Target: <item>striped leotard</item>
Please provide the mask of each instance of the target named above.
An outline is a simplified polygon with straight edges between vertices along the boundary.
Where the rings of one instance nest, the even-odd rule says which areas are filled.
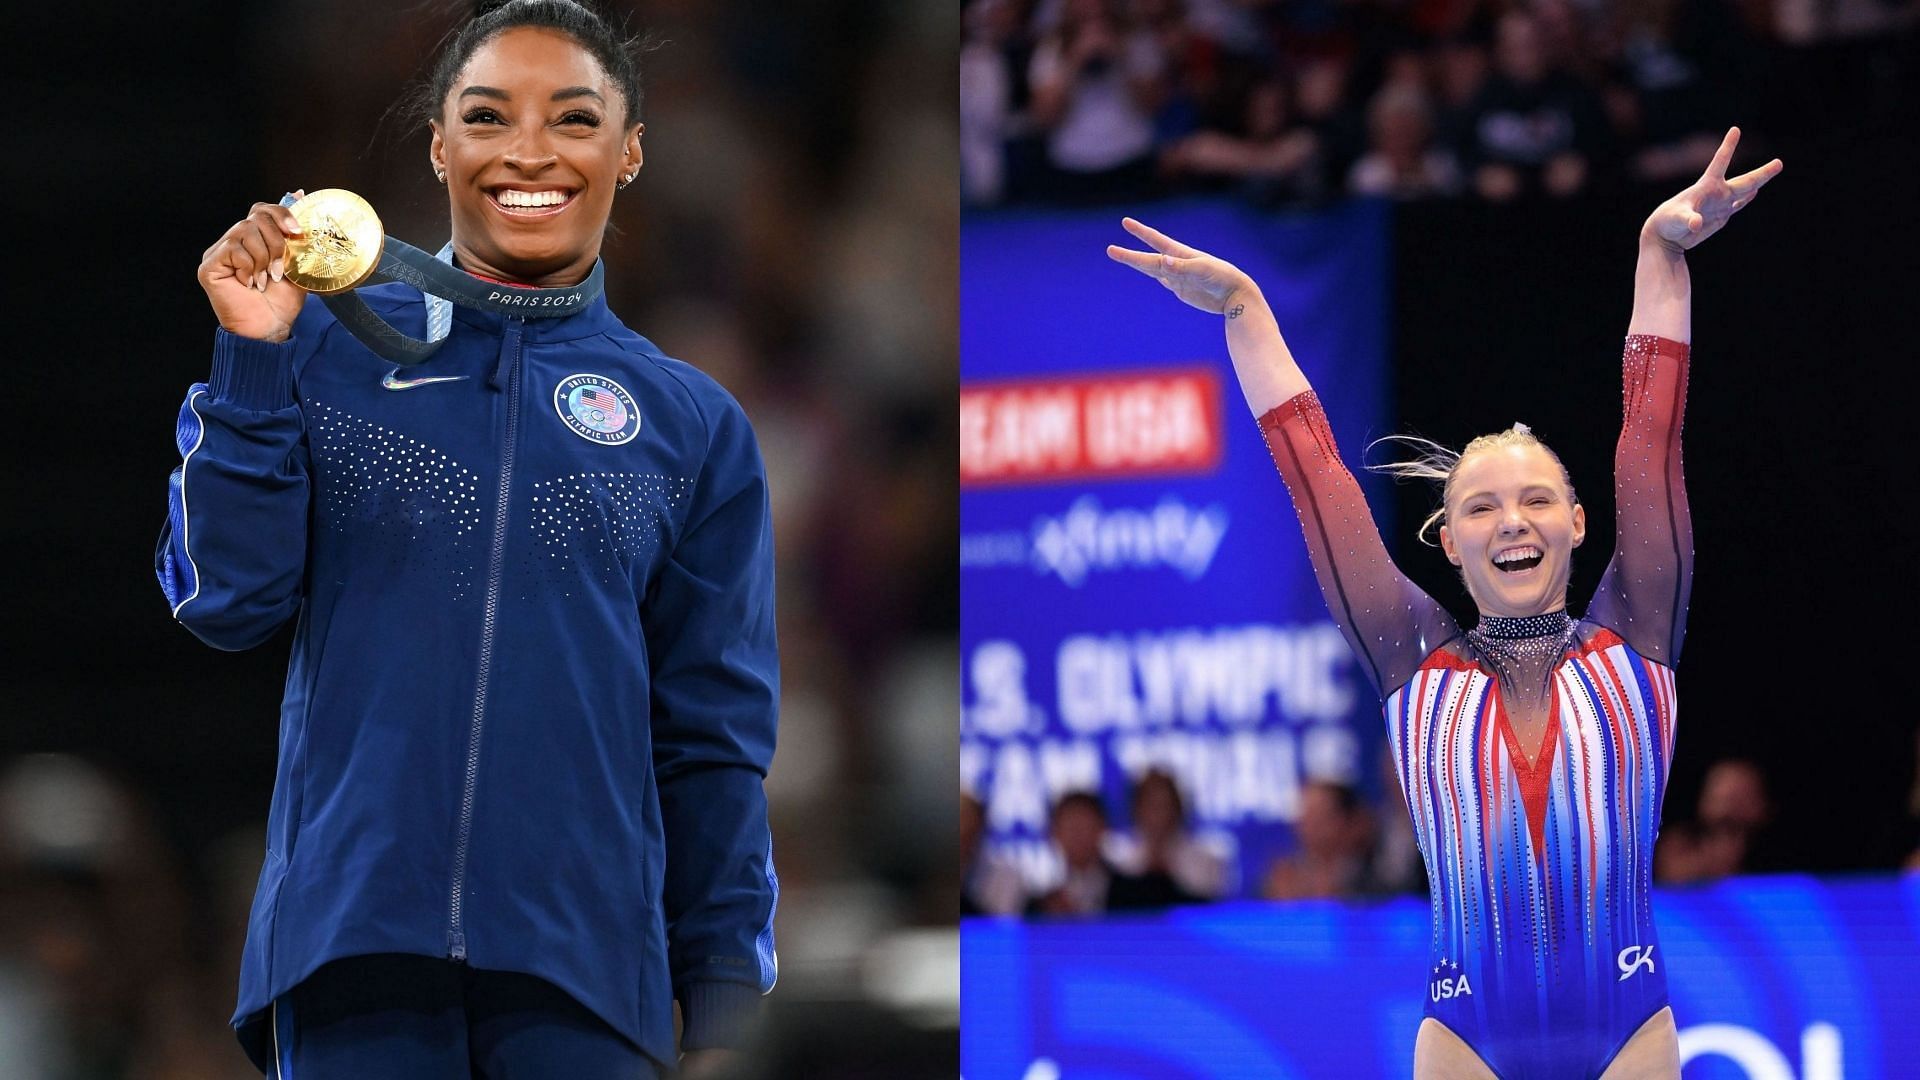
[[[1425,1011],[1465,1041],[1496,1074],[1507,1079],[1597,1077],[1636,1030],[1668,1002],[1649,904],[1653,847],[1674,738],[1674,664],[1681,641],[1692,560],[1690,528],[1678,451],[1689,347],[1664,339],[1634,335],[1625,347],[1625,420],[1615,459],[1616,527],[1615,552],[1583,620],[1558,611],[1521,619],[1486,618],[1465,634],[1434,601],[1393,568],[1353,477],[1341,463],[1322,409],[1309,391],[1262,416],[1270,448],[1291,490],[1328,607],[1384,703],[1391,743],[1431,883],[1432,920]],[[1545,728],[1524,746],[1512,719],[1523,710]]]

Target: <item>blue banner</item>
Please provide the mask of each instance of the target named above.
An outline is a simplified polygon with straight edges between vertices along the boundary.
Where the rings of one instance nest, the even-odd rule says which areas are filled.
[[[972,216],[962,225],[962,783],[987,805],[990,854],[1040,887],[1055,868],[1045,841],[1048,805],[1066,791],[1097,790],[1123,829],[1130,780],[1157,766],[1179,780],[1195,830],[1230,868],[1229,893],[1251,894],[1272,857],[1287,850],[1304,778],[1329,778],[1377,792],[1382,723],[1376,703],[1322,604],[1291,505],[1227,360],[1222,319],[1188,307],[1156,282],[1106,258],[1107,243],[1143,247],[1119,227],[1119,211]],[[1226,204],[1179,203],[1137,210],[1147,224],[1241,266],[1262,286],[1293,352],[1315,383],[1350,461],[1367,440],[1387,432],[1387,209],[1359,203],[1312,215],[1277,217]]]
[[[1408,1076],[1426,985],[1428,906],[1408,899],[1376,906],[1236,904],[1182,909],[1165,917],[1080,923],[967,920],[962,925],[962,1076],[967,1080],[1198,1080],[1205,1078],[1395,1078]],[[1655,891],[1654,914],[1680,1040],[1684,1080],[1877,1080],[1920,1075],[1920,1025],[1913,1020],[1920,989],[1920,874],[1897,879],[1750,878],[1699,889]]]

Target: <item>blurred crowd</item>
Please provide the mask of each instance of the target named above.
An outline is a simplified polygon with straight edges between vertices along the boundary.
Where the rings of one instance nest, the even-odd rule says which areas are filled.
[[[1387,775],[1385,788],[1392,796],[1377,807],[1363,798],[1355,785],[1327,780],[1310,780],[1302,787],[1290,850],[1269,862],[1254,881],[1242,883],[1231,847],[1194,832],[1186,811],[1187,800],[1173,774],[1153,768],[1134,780],[1130,788],[1124,829],[1113,827],[1108,807],[1096,792],[1070,791],[1054,800],[1049,816],[1049,859],[1037,878],[999,856],[985,839],[986,807],[974,794],[962,793],[961,856],[965,871],[961,910],[964,915],[1090,915],[1113,911],[1145,911],[1251,895],[1274,900],[1343,899],[1425,892],[1424,869],[1397,781]]]
[[[608,302],[629,326],[720,380],[744,405],[764,450],[774,505],[783,701],[779,750],[767,785],[779,875],[780,990],[768,1000],[774,1019],[813,1003],[876,1003],[952,1040],[957,1018],[957,943],[923,939],[952,924],[957,881],[951,838],[957,726],[954,416],[957,304],[956,115],[951,81],[926,76],[952,67],[957,31],[950,8],[846,1],[822,5],[650,3],[631,20],[657,43],[643,58],[645,168],[618,200],[606,249]],[[0,755],[0,1076],[88,1080],[254,1077],[229,1030],[247,909],[261,865],[271,768],[251,777],[255,799],[219,823],[181,807],[179,784],[112,746],[62,746],[63,753]],[[369,197],[392,234],[434,251],[447,236],[446,201],[427,164],[427,136],[389,114],[463,5],[274,4],[235,14],[236,54],[271,71],[227,71],[219,102],[165,110],[182,123],[203,116],[211,132],[245,128],[253,159],[188,160],[177,169],[251,170],[252,199],[299,187],[345,186]],[[212,317],[203,305],[182,312],[183,333],[149,347],[180,374],[166,406],[141,430],[168,431],[178,395],[205,372]],[[206,771],[220,770],[217,730],[274,731],[277,701],[258,700],[249,716],[207,716],[177,738],[207,748]],[[772,1076],[831,1075],[832,1025],[809,1022]],[[151,495],[145,536],[163,519],[171,448],[165,436],[138,447]],[[148,572],[146,590],[112,618],[178,636]],[[864,1061],[883,1061],[890,1028],[873,1021],[859,1026]],[[245,203],[204,211],[207,241],[246,211]],[[200,248],[160,260],[186,289]],[[308,42],[354,42],[348,78],[340,53]],[[886,947],[914,961],[875,963]],[[886,1075],[927,1075],[904,1061]],[[210,688],[173,687],[198,699]]]
[[[1609,184],[1688,181],[1702,170],[1762,70],[1764,43],[1776,37],[1779,19],[1770,0],[967,0],[961,62],[962,196],[971,204],[1104,202],[1197,192],[1234,192],[1262,206],[1306,205],[1348,194],[1417,199],[1465,197],[1490,201],[1572,197]]]
[[[172,843],[154,797],[77,755],[45,754],[16,758],[0,771],[0,1051],[1,1075],[48,1080],[238,1078],[256,1076],[223,1023],[231,1014],[246,920],[265,842],[265,824],[240,829],[201,852],[181,853]]]
[[[1427,894],[1425,871],[1398,780],[1389,767],[1384,772],[1380,804],[1370,804],[1352,784],[1312,779],[1303,788],[1289,850],[1271,860],[1244,889],[1234,887],[1229,853],[1197,836],[1186,817],[1184,796],[1171,773],[1151,769],[1132,783],[1124,830],[1113,826],[1107,804],[1093,791],[1068,791],[1053,802],[1049,819],[1049,855],[1043,873],[1026,872],[995,852],[986,837],[987,807],[971,792],[961,796],[962,915],[1088,916],[1111,912],[1146,911],[1248,896],[1271,900],[1348,899]],[[1740,874],[1792,870],[1777,841],[1774,804],[1765,771],[1753,760],[1729,757],[1708,766],[1695,804],[1689,809],[1668,808],[1655,853],[1654,879],[1664,886],[1698,886]],[[1915,845],[1904,870],[1920,874],[1920,744],[1919,740],[1909,819]]]

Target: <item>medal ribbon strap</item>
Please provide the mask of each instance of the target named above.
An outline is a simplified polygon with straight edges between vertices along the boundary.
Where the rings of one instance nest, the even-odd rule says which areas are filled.
[[[422,364],[436,352],[451,329],[450,303],[522,318],[558,318],[576,314],[592,304],[604,292],[604,265],[597,259],[588,277],[578,285],[555,289],[522,288],[485,281],[451,266],[452,245],[443,248],[438,258],[388,235],[377,266],[364,285],[397,280],[425,292],[428,306],[428,340],[422,341],[401,332],[373,311],[351,290],[322,296],[322,301],[348,331],[376,354],[400,367]],[[281,203],[291,205],[291,195]]]

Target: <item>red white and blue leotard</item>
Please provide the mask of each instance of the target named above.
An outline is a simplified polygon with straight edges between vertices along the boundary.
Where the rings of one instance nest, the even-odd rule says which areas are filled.
[[[1597,1077],[1631,1035],[1668,1001],[1650,908],[1652,853],[1675,734],[1673,667],[1682,638],[1692,562],[1691,533],[1679,455],[1689,346],[1651,336],[1631,336],[1624,355],[1624,423],[1614,460],[1617,528],[1614,554],[1584,619],[1575,622],[1562,611],[1521,619],[1485,618],[1469,633],[1394,567],[1311,390],[1261,417],[1270,449],[1290,488],[1327,605],[1384,702],[1391,742],[1431,884],[1432,928],[1426,1012],[1463,1039],[1502,1079]],[[1522,746],[1511,715],[1546,721],[1538,746]]]

